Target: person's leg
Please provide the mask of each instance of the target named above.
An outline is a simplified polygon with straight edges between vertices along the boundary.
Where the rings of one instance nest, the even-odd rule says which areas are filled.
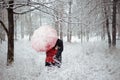
[[[47,62],[46,62],[45,61],[45,66],[49,66],[50,68],[51,64]]]
[[[55,62],[55,67],[56,65],[59,69],[61,66],[61,59],[56,59]]]

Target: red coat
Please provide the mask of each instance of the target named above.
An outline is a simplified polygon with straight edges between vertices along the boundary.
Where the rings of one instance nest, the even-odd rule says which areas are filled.
[[[55,62],[54,59],[55,54],[56,56],[57,50],[53,48],[49,50],[46,52],[46,62],[50,63],[54,63]]]

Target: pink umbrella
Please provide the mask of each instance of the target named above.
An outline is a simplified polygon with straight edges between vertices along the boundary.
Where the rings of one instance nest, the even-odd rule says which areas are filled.
[[[36,50],[38,52],[43,52],[48,50],[55,46],[57,39],[58,39],[56,30],[53,28],[49,26],[42,26],[40,27],[36,30],[35,30],[31,39],[32,48]]]

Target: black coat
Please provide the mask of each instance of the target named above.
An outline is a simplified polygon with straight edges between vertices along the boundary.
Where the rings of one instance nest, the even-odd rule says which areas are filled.
[[[56,54],[56,58],[61,64],[62,56],[62,52],[64,47],[63,46],[63,41],[60,39],[58,39],[56,43],[55,47],[58,46],[58,52]]]

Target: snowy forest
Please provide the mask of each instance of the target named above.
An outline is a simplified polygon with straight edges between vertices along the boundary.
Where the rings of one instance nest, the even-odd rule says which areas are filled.
[[[120,78],[120,0],[0,0],[0,80],[119,80]],[[64,48],[62,55],[62,63],[61,68],[56,68],[52,71],[47,72],[45,65],[45,56],[46,58],[45,52],[36,52],[31,46],[31,38],[35,30],[40,27],[45,25],[49,25],[53,27],[57,32],[59,39],[63,40]]]

